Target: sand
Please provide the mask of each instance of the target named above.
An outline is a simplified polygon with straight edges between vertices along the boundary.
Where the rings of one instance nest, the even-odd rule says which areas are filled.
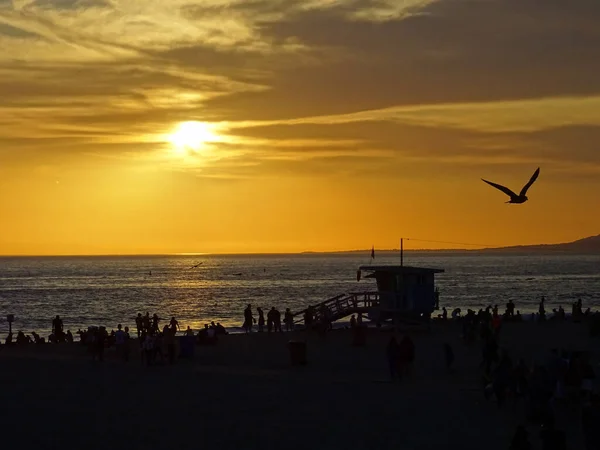
[[[143,367],[135,351],[131,362],[123,363],[108,349],[104,363],[92,362],[84,346],[73,344],[1,348],[0,353],[0,398],[6,412],[2,420],[4,446],[24,448],[64,448],[76,446],[88,449],[117,447],[159,449],[183,446],[195,448],[256,449],[286,448],[291,449],[394,449],[398,450],[453,449],[507,449],[516,425],[524,421],[523,406],[513,408],[511,402],[501,411],[493,401],[485,402],[481,391],[478,366],[482,352],[479,341],[470,347],[460,342],[460,325],[455,323],[436,323],[430,333],[416,332],[411,334],[416,344],[416,362],[412,376],[398,383],[390,383],[384,349],[392,332],[369,330],[366,347],[352,347],[350,332],[342,330],[333,332],[323,339],[313,334],[298,332],[275,335],[257,334],[224,336],[215,347],[197,347],[193,360],[180,360],[173,366]],[[569,323],[505,324],[499,344],[509,350],[514,361],[520,358],[544,360],[552,347],[592,351],[599,348],[599,341],[590,339],[585,326]],[[286,343],[291,339],[307,339],[308,366],[291,368]],[[577,414],[559,414],[559,425],[568,432],[569,448],[583,448]],[[445,372],[442,345],[445,341],[451,343],[456,355],[455,374]],[[532,442],[536,441],[539,428],[529,426]]]

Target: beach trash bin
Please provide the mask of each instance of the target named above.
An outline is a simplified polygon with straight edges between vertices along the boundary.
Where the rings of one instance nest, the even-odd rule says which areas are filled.
[[[195,340],[193,336],[182,336],[179,338],[180,350],[180,357],[185,358],[191,358],[194,356]]]
[[[290,359],[292,366],[303,365],[307,365],[307,357],[306,342],[300,341],[288,341],[288,347],[290,355]]]

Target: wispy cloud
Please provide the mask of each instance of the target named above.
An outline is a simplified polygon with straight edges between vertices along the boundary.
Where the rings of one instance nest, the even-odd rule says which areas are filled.
[[[590,0],[575,0],[567,6],[560,1],[508,0],[469,1],[465,0],[320,0],[173,0],[18,0],[0,3],[0,137],[4,153],[45,148],[45,152],[81,153],[156,163],[177,169],[232,176],[296,169],[321,173],[350,173],[368,166],[393,173],[399,165],[429,163],[461,166],[546,161],[577,166],[599,164],[600,155],[590,143],[600,127],[599,32],[600,3]],[[224,141],[210,146],[211,151],[174,161],[164,137],[180,120],[206,121],[220,126]]]

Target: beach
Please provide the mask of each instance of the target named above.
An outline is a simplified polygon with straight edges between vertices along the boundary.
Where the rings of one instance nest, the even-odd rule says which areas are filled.
[[[469,345],[462,342],[460,323],[435,321],[430,331],[410,331],[416,347],[416,358],[412,374],[402,380],[391,383],[385,353],[392,331],[368,329],[366,345],[354,348],[350,330],[335,330],[323,338],[312,332],[274,334],[226,335],[214,346],[196,346],[193,359],[179,359],[175,365],[142,366],[135,339],[132,343],[132,358],[128,363],[118,359],[113,349],[107,349],[104,362],[93,361],[82,344],[3,346],[0,351],[2,404],[11,413],[4,416],[4,445],[25,448],[110,448],[124,443],[131,448],[163,448],[179,446],[234,448],[372,448],[414,450],[437,448],[482,449],[507,449],[517,424],[526,422],[523,404],[513,408],[511,400],[500,410],[493,400],[485,401],[480,382],[481,341]],[[515,363],[520,358],[543,363],[552,348],[592,352],[594,364],[598,368],[598,338],[591,339],[586,325],[551,321],[544,323],[506,323],[499,336],[500,348],[506,349]],[[578,414],[558,412],[558,425],[566,432],[570,448],[583,448]],[[287,343],[291,340],[307,341],[307,366],[291,366]],[[450,342],[456,356],[455,371],[449,374],[444,367],[443,343]],[[536,442],[539,426],[529,426],[531,441]]]

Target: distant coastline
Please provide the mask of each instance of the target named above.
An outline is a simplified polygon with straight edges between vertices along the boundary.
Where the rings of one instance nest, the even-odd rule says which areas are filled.
[[[448,248],[426,249],[404,249],[405,254],[422,254],[449,255],[468,254],[472,255],[481,254],[569,254],[600,255],[600,235],[596,235],[570,242],[554,244],[520,245],[516,246],[473,248]],[[131,257],[151,258],[156,257],[195,257],[200,258],[210,256],[233,256],[240,257],[263,256],[326,255],[339,255],[370,254],[371,249],[356,249],[354,250],[325,251],[281,252],[224,253],[174,253],[136,254],[56,255],[0,255],[0,258],[75,258],[96,257],[100,258]],[[376,255],[394,255],[399,253],[401,249],[381,249],[375,248]]]
[[[522,245],[516,246],[493,247],[470,249],[465,248],[449,249],[416,249],[404,250],[405,253],[464,254],[533,254],[600,254],[600,235],[597,235],[566,243],[552,244]],[[356,250],[332,252],[303,252],[303,254],[342,254],[369,253],[371,249],[364,249],[360,250]],[[375,249],[376,254],[397,254],[401,249]]]

